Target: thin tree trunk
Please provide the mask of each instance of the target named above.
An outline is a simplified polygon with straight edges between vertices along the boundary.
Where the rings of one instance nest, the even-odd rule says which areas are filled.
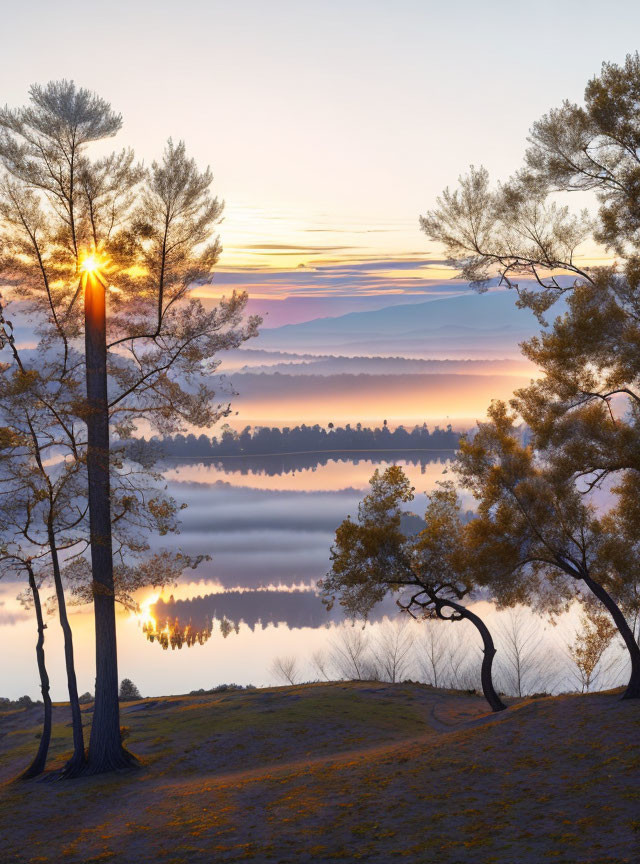
[[[55,534],[51,522],[49,522],[48,535],[60,624],[63,632],[65,661],[73,732],[74,754],[65,767],[63,776],[75,776],[82,768],[85,762],[84,739],[75,668],[72,630],[68,618],[66,607],[66,603],[60,570]]]
[[[86,277],[85,292],[85,330],[88,446],[87,455],[91,553],[94,601],[96,653],[96,690],[88,759],[88,772],[94,774],[126,768],[134,762],[134,758],[122,747],[119,717],[117,654],[110,502],[109,457],[109,422],[107,396],[105,288],[97,275],[90,273]]]
[[[29,584],[33,596],[37,622],[38,636],[36,652],[44,710],[42,733],[37,753],[30,766],[20,775],[20,779],[30,779],[42,773],[45,767],[50,743],[52,720],[52,704],[50,696],[50,690],[49,679],[45,663],[44,642],[44,631],[46,627],[43,618],[39,592],[32,567],[28,565]]]
[[[602,603],[611,615],[628,650],[631,662],[631,675],[626,689],[622,697],[623,699],[640,698],[640,648],[625,617],[616,603],[602,585],[585,575],[583,580],[593,593]]]
[[[81,714],[79,705],[75,669],[72,631],[68,620],[64,590],[61,577],[54,525],[53,500],[51,483],[43,465],[41,452],[38,440],[30,420],[27,418],[33,442],[35,458],[39,469],[49,489],[49,510],[47,522],[47,534],[51,558],[53,575],[57,601],[60,624],[63,631],[65,660],[70,705],[72,716],[74,751],[73,757],[65,767],[63,776],[71,776],[77,773],[84,764],[85,756]]]
[[[481,681],[483,693],[492,710],[497,712],[508,708],[499,697],[494,688],[492,678],[492,665],[496,650],[490,632],[480,617],[465,607],[451,600],[440,602],[439,606],[452,608],[463,618],[470,621],[476,627],[480,634],[483,642],[483,658],[481,668]]]

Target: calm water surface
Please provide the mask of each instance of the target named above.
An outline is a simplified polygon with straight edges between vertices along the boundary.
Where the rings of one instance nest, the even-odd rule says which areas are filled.
[[[411,510],[423,512],[427,494],[449,469],[452,452],[434,453],[309,455],[220,460],[206,464],[167,462],[164,467],[170,493],[186,504],[180,536],[161,539],[190,553],[210,553],[211,559],[161,597],[148,590],[137,597],[143,608],[142,615],[118,614],[120,677],[131,677],[145,695],[180,692],[232,682],[258,685],[276,682],[270,668],[275,656],[296,655],[303,679],[317,677],[310,663],[312,652],[327,649],[341,624],[339,612],[327,613],[312,589],[326,572],[335,528],[347,514],[354,514],[373,471],[393,463],[402,465],[417,490]],[[36,634],[33,613],[22,609],[15,598],[22,585],[0,581],[0,642],[3,658],[12,657],[0,674],[0,695],[15,697],[26,692],[36,699],[38,692],[34,647]],[[92,610],[85,608],[71,610],[80,692],[94,689]],[[50,618],[45,647],[54,698],[66,698],[60,628],[56,618]],[[199,632],[202,643],[165,651],[154,634],[186,631]],[[377,616],[398,616],[394,603],[387,603]]]

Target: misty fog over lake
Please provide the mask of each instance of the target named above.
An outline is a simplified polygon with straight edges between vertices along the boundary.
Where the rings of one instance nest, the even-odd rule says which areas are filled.
[[[415,498],[406,509],[420,517],[426,506],[426,496],[440,480],[448,479],[453,451],[396,453],[327,453],[214,459],[205,461],[168,459],[160,464],[171,495],[185,504],[180,534],[155,539],[154,546],[179,548],[191,555],[206,553],[212,556],[194,571],[187,571],[177,586],[160,594],[149,589],[140,592],[141,614],[118,611],[120,675],[133,678],[145,695],[177,693],[229,683],[262,685],[278,683],[271,667],[275,658],[295,655],[302,680],[318,678],[311,656],[330,651],[346,622],[339,606],[327,612],[316,592],[316,583],[327,571],[336,526],[348,515],[354,515],[374,471],[395,463],[402,466],[415,489]],[[15,599],[22,586],[4,579],[0,589],[0,625],[5,641],[12,645],[12,663],[4,675],[5,696],[38,695],[37,674],[32,661],[34,628],[31,616]],[[93,619],[91,607],[71,607],[80,691],[93,690]],[[203,643],[163,650],[157,639],[150,641],[144,631],[150,620],[159,630],[167,626],[209,631]],[[63,646],[58,624],[52,616],[47,633],[47,660],[53,672],[52,680],[62,682]],[[388,598],[375,609],[365,630],[374,636],[383,622],[405,620],[392,599]],[[455,641],[476,643],[475,629],[464,623],[453,628]],[[64,684],[55,684],[53,698],[64,699]],[[410,622],[417,640],[422,636],[421,622]],[[549,627],[549,638],[558,640],[560,634]],[[471,500],[462,494],[463,508],[471,507]],[[496,613],[484,602],[486,617]],[[420,530],[420,519],[416,518],[412,529]],[[418,678],[420,670],[411,668],[411,674]]]
[[[168,460],[161,465],[171,495],[188,505],[181,515],[181,533],[153,540],[158,547],[178,547],[188,553],[212,555],[194,571],[188,571],[175,589],[165,591],[157,613],[177,615],[183,625],[213,617],[213,635],[205,644],[168,652],[146,640],[140,617],[121,610],[118,615],[121,675],[133,678],[145,693],[178,692],[233,681],[258,684],[272,681],[268,666],[278,654],[295,653],[304,658],[329,640],[332,628],[343,618],[338,609],[328,613],[314,591],[317,580],[326,574],[335,527],[349,514],[354,514],[374,470],[392,464],[402,464],[416,489],[416,499],[408,508],[418,514],[425,509],[426,496],[447,469],[452,451],[432,453],[376,454],[328,454],[216,460],[206,462]],[[5,695],[38,694],[37,673],[33,663],[32,617],[15,599],[22,585],[4,579],[0,589],[0,624],[4,639],[12,645],[12,664],[3,680]],[[92,690],[93,642],[92,609],[71,607],[80,691]],[[50,618],[47,634],[47,658],[54,682],[65,680],[55,672],[63,667],[62,643],[56,618]],[[223,615],[238,621],[240,627],[225,642],[217,626]],[[383,604],[375,617],[399,615],[391,599]],[[137,598],[147,609],[154,592],[150,588]],[[64,683],[54,685],[54,698],[64,698]]]

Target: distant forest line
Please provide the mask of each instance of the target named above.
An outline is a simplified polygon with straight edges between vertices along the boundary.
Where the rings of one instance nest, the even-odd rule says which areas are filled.
[[[220,437],[190,434],[153,438],[149,442],[144,438],[139,439],[129,448],[132,453],[139,447],[156,447],[162,455],[172,458],[215,458],[241,456],[260,456],[298,454],[321,452],[378,451],[457,450],[461,432],[455,432],[449,424],[444,430],[437,426],[430,430],[425,422],[410,429],[400,426],[392,431],[385,422],[383,426],[374,428],[364,427],[360,424],[339,427],[302,424],[294,427],[246,427],[240,433],[225,425]]]

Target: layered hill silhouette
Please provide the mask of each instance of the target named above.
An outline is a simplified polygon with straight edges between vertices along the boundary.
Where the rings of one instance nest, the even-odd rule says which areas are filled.
[[[325,318],[263,330],[254,345],[262,349],[291,350],[364,351],[368,354],[392,351],[400,354],[419,351],[428,354],[454,352],[489,357],[518,355],[518,343],[532,336],[541,328],[531,310],[516,307],[516,291],[498,290],[482,294],[471,292],[464,295],[412,304],[393,305],[380,310],[351,313],[337,317]]]

